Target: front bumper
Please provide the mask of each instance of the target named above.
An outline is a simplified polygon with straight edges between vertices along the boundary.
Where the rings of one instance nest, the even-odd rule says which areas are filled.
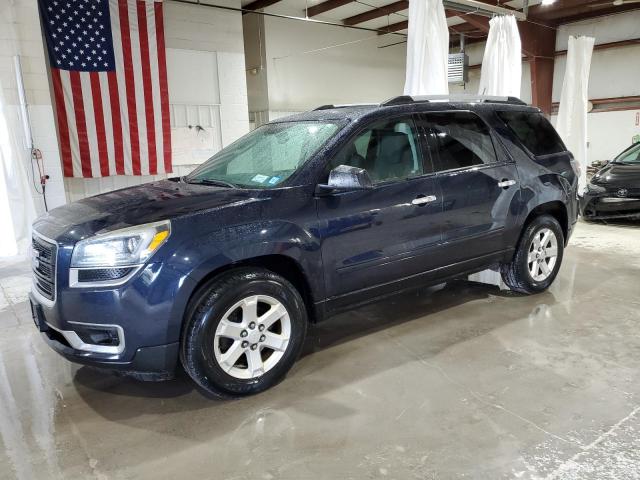
[[[621,197],[615,192],[602,189],[602,191],[587,190],[580,200],[580,212],[583,218],[590,220],[603,220],[612,219],[635,218],[640,219],[640,195],[636,192],[632,192],[625,197]]]
[[[71,249],[59,244],[58,262],[54,285],[55,295],[53,300],[44,297],[34,284],[30,296],[35,322],[47,344],[58,353],[72,362],[118,371],[142,379],[158,380],[172,377],[178,364],[179,340],[185,308],[196,283],[183,273],[162,261],[147,264],[133,275],[126,283],[116,286],[90,286],[79,288],[70,282],[69,269]]]
[[[37,295],[29,293],[34,323],[40,332],[43,339],[53,350],[71,362],[114,371],[143,380],[155,381],[173,378],[177,366],[179,353],[179,342],[174,342],[156,346],[136,348],[132,356],[125,357],[122,353],[125,349],[124,336],[121,337],[121,346],[123,347],[119,353],[112,353],[102,352],[93,345],[82,344],[75,330],[64,330],[51,324],[47,320],[45,312],[46,307],[41,304]],[[73,328],[72,322],[69,327]]]

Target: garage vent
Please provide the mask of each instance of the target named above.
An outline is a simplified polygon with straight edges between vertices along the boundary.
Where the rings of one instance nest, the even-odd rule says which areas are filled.
[[[464,53],[457,53],[455,54],[449,54],[448,61],[448,83],[453,84],[464,84],[468,82],[468,56]]]

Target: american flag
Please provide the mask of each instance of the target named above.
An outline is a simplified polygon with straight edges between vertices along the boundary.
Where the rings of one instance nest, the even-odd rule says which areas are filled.
[[[103,177],[113,175],[153,175],[172,172],[168,93],[162,3],[148,0],[39,0],[40,12],[46,39],[54,94],[60,148],[64,175],[68,177]]]

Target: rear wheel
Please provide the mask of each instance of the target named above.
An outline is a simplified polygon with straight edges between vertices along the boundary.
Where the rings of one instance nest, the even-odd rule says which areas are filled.
[[[181,359],[185,369],[194,381],[212,395],[222,397],[242,396],[257,393],[272,386],[281,380],[296,360],[301,350],[306,332],[307,318],[304,303],[298,291],[285,279],[267,270],[243,268],[229,272],[214,280],[200,291],[188,312],[181,345]]]
[[[503,281],[513,290],[521,293],[530,294],[538,293],[545,290],[552,284],[556,277],[562,262],[564,246],[564,237],[562,229],[556,219],[549,215],[542,215],[529,224],[522,236],[512,262],[502,265],[501,270]]]

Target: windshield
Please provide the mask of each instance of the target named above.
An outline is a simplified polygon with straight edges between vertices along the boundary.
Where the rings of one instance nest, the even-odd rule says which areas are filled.
[[[617,157],[614,161],[615,163],[634,164],[640,164],[640,144],[636,144],[638,145],[633,146],[625,151]]]
[[[263,125],[219,152],[191,173],[185,180],[191,183],[207,183],[254,188],[268,188],[276,186],[284,181],[290,176],[314,154],[339,128],[337,124],[317,122],[286,122]]]

